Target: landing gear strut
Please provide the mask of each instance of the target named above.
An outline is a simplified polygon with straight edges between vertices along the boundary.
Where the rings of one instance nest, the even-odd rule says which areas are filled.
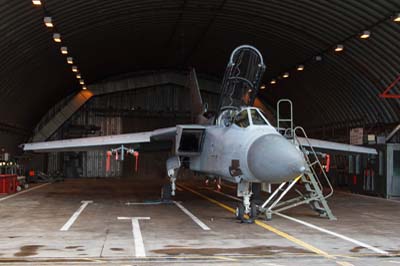
[[[236,218],[242,222],[243,223],[253,223],[257,216],[257,207],[255,203],[251,201],[252,192],[251,187],[251,183],[246,181],[243,181],[238,184],[237,189],[237,196],[242,197],[243,197],[243,201],[236,209]]]
[[[171,157],[167,160],[166,169],[167,167],[167,172],[169,179],[169,183],[164,185],[162,189],[161,196],[162,201],[167,201],[171,200],[171,196],[175,196],[176,186],[176,179],[178,175],[178,172],[181,166],[181,164],[180,160],[178,156],[173,156],[175,157]]]

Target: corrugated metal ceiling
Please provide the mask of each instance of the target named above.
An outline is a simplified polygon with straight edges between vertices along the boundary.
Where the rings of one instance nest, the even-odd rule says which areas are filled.
[[[288,97],[295,101],[297,123],[310,127],[329,125],[333,126],[350,121],[352,125],[378,123],[393,123],[399,121],[399,101],[392,99],[385,100],[377,97],[400,73],[400,51],[397,44],[400,40],[400,25],[391,21],[390,17],[400,10],[400,2],[396,0],[261,0],[184,1],[138,0],[78,0],[70,1],[42,0],[45,8],[34,7],[30,0],[2,1],[0,8],[0,61],[0,113],[4,114],[0,122],[32,129],[44,113],[59,100],[80,87],[64,57],[60,53],[60,45],[52,41],[52,30],[43,26],[43,18],[46,14],[51,16],[66,45],[80,68],[87,83],[91,84],[111,76],[129,72],[170,68],[185,69],[189,66],[195,66],[199,72],[221,76],[231,50],[236,46],[244,43],[253,44],[263,53],[267,68],[265,79],[268,88],[260,94],[271,105],[279,98]],[[268,82],[286,71],[290,71],[290,78],[282,80],[272,87]],[[363,41],[356,36],[363,30],[371,30],[371,38]],[[339,54],[333,52],[332,48],[339,43],[345,44],[345,50]],[[305,71],[295,72],[296,65],[305,62]],[[324,56],[322,62],[316,62],[311,59],[320,53]]]

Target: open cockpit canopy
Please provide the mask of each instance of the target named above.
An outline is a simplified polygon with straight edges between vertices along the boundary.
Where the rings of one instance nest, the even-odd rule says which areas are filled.
[[[259,88],[262,76],[265,70],[265,67],[261,53],[257,49],[252,46],[247,45],[243,45],[236,48],[232,53],[226,69],[221,88],[221,94],[218,109],[220,114],[225,107],[231,107],[252,106],[253,104]]]

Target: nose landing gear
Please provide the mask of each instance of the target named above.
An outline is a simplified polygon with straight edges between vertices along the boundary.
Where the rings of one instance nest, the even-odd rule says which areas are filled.
[[[243,197],[243,202],[237,206],[235,215],[237,219],[241,221],[243,223],[253,223],[256,218],[258,213],[257,212],[258,210],[256,205],[251,198],[253,194],[251,187],[251,183],[246,181],[243,181],[237,184],[237,196],[239,197]]]

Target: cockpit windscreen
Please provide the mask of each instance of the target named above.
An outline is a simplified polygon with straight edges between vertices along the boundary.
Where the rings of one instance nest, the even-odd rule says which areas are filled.
[[[244,128],[248,127],[250,124],[247,111],[248,110],[244,110],[240,112],[236,115],[234,122],[237,126]]]
[[[252,121],[253,125],[268,125],[268,124],[265,119],[258,111],[259,110],[254,109],[250,109],[250,114]]]

